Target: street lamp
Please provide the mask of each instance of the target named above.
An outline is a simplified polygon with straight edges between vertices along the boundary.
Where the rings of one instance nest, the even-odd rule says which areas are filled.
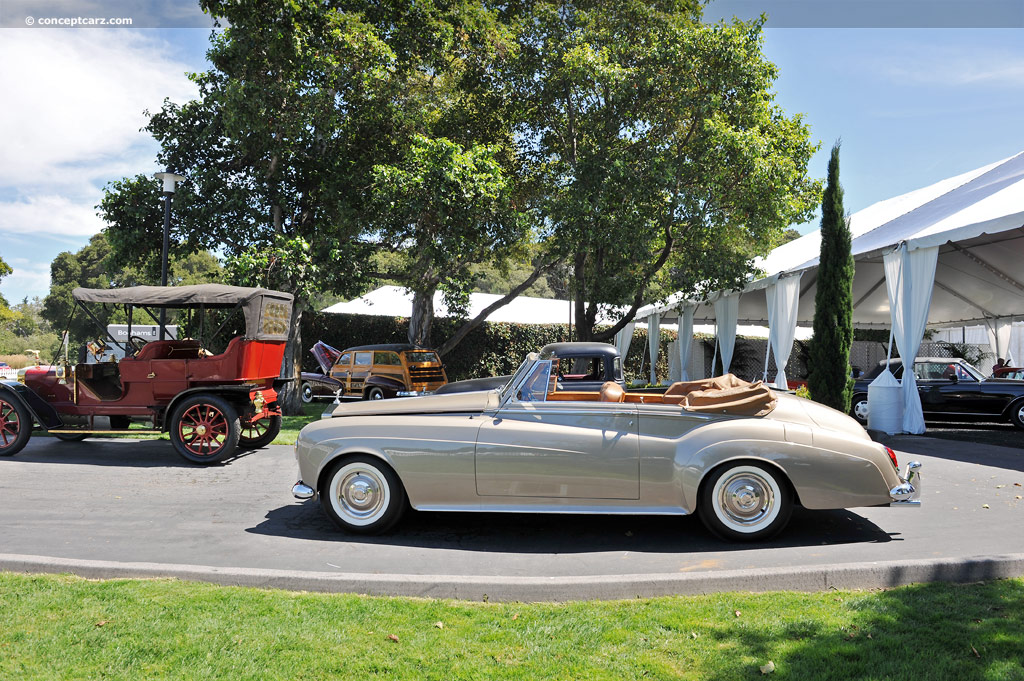
[[[161,286],[167,286],[168,277],[169,238],[171,207],[172,197],[175,191],[176,183],[186,180],[184,176],[173,173],[169,171],[155,173],[155,178],[162,181],[163,185],[162,192],[164,199],[164,215],[161,272]],[[160,318],[159,340],[164,340],[165,336],[166,310],[161,307]]]

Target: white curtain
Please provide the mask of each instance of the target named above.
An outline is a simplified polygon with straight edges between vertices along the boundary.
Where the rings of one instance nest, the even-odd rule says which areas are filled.
[[[716,318],[716,335],[720,353],[722,358],[723,374],[729,373],[733,353],[735,346],[738,312],[739,292],[731,295],[723,296],[714,302],[714,307]]]
[[[1010,341],[1012,326],[1012,320],[1008,319],[994,319],[990,320],[986,320],[986,328],[988,336],[990,348],[994,355],[993,362],[1000,358],[1009,360],[1010,350]]]
[[[691,350],[693,338],[693,319],[695,307],[691,306],[687,306],[682,309],[678,319],[678,364],[680,368],[680,375],[678,380],[683,381],[687,381],[691,380],[688,369],[689,369]]]
[[[774,284],[766,288],[767,307],[769,326],[769,345],[775,357],[777,372],[773,386],[788,391],[788,384],[785,369],[792,350],[797,324],[801,273],[795,276],[780,279]],[[764,371],[767,372],[767,352]]]
[[[618,351],[623,366],[625,366],[626,358],[634,333],[635,322],[631,321],[616,334],[614,342],[615,346]]]
[[[884,256],[884,265],[894,339],[904,363],[902,385],[904,406],[903,431],[914,434],[925,433],[925,425],[913,367],[925,330],[934,284],[934,278],[939,247],[934,247],[909,251],[904,243],[900,248]]]
[[[679,381],[681,376],[680,369],[679,354],[678,349],[679,341],[677,340],[669,343],[669,384]]]
[[[650,384],[657,384],[656,367],[660,345],[660,313],[654,312],[647,317],[648,329],[648,337],[650,361]]]

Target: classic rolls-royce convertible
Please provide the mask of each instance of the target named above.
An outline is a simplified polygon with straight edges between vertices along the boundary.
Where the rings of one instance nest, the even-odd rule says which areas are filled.
[[[771,537],[785,527],[795,504],[814,510],[869,506],[913,507],[920,504],[919,464],[911,461],[901,474],[894,451],[872,441],[864,429],[850,416],[793,395],[775,392],[761,383],[746,383],[731,375],[671,385],[664,394],[630,393],[611,381],[598,392],[559,390],[556,360],[530,355],[503,389],[341,405],[301,431],[295,446],[300,478],[291,490],[297,499],[318,498],[324,511],[341,528],[354,533],[380,533],[395,525],[408,504],[423,511],[454,511],[698,515],[710,530],[724,539],[754,541]]]

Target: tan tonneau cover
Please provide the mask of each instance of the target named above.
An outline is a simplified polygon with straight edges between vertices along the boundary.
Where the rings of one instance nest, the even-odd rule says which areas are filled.
[[[761,381],[751,383],[738,378],[732,374],[726,374],[721,376],[694,381],[673,383],[666,391],[663,397],[663,403],[672,404],[679,404],[689,411],[733,414],[751,416],[763,416],[771,412],[777,404],[776,394]]]

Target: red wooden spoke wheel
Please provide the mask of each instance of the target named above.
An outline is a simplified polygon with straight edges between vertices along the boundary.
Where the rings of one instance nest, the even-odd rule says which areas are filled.
[[[282,416],[275,414],[271,414],[259,419],[242,423],[241,432],[239,443],[239,448],[250,449],[261,448],[271,443],[280,432],[282,425]]]
[[[172,442],[180,455],[194,463],[208,464],[219,462],[232,454],[238,446],[240,435],[240,428],[237,412],[233,406],[225,400],[215,395],[197,395],[185,400],[176,409],[169,425],[169,431]]]
[[[10,456],[15,454],[23,448],[31,435],[32,425],[31,417],[26,407],[16,398],[10,398],[0,393],[0,456]]]

